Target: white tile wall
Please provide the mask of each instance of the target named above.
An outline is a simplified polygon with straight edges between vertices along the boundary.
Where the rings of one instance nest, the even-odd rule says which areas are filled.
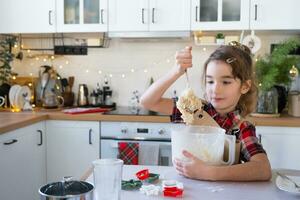
[[[132,95],[132,91],[137,90],[142,93],[149,87],[150,77],[152,77],[156,80],[170,69],[174,63],[174,56],[176,51],[181,49],[188,45],[193,45],[193,64],[193,68],[188,72],[190,78],[191,84],[197,95],[202,96],[203,88],[201,88],[201,76],[203,64],[210,54],[216,47],[212,46],[208,47],[204,52],[202,47],[194,45],[192,39],[115,39],[110,41],[109,48],[95,49],[89,48],[87,56],[66,56],[58,58],[51,62],[26,58],[22,61],[16,60],[13,63],[13,69],[21,76],[29,76],[30,72],[34,76],[38,76],[39,66],[46,64],[51,65],[52,63],[62,77],[75,76],[75,82],[73,90],[77,94],[78,83],[87,83],[90,93],[95,86],[97,82],[103,83],[104,74],[112,74],[111,83],[113,91],[113,100],[119,105],[128,105]],[[262,41],[262,47],[258,54],[262,54],[269,53],[270,49],[269,43],[278,42],[295,34],[284,35],[277,33],[268,33],[259,35]],[[186,87],[186,79],[182,77],[166,92],[165,96],[171,97],[174,89],[179,93]],[[133,67],[136,71],[134,73],[130,72]],[[149,71],[147,73],[143,72],[145,68]],[[102,69],[102,74],[97,73]],[[123,73],[126,78],[121,78]],[[64,63],[69,60],[69,64]],[[59,67],[61,64],[62,68]]]

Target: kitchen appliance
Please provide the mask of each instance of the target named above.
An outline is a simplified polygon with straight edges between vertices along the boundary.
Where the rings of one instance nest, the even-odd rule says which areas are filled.
[[[169,115],[157,112],[152,111],[142,108],[138,107],[138,108],[129,107],[125,106],[117,106],[116,108],[110,111],[103,113],[106,115],[131,115],[148,116],[169,116]]]
[[[87,106],[89,105],[88,96],[88,89],[86,84],[79,84],[78,95],[78,97],[77,102],[78,106]]]
[[[61,82],[59,78],[60,77],[58,73],[54,70],[52,66],[48,66],[46,65],[40,67],[39,78],[36,85],[36,105],[38,106],[42,106],[43,100],[44,97],[48,94],[50,94],[55,93],[55,95],[60,96],[62,95],[62,87]]]
[[[109,86],[104,86],[103,89],[103,101],[102,101],[104,105],[110,106],[113,105],[112,96],[112,91]]]
[[[90,183],[83,181],[78,181],[72,180],[72,177],[63,177],[65,178],[61,181],[47,184],[43,186],[39,189],[40,199],[43,200],[93,200],[93,196],[94,186]]]
[[[172,165],[171,140],[171,127],[177,127],[184,126],[184,124],[157,123],[136,122],[101,122],[100,129],[100,144],[100,158],[118,158],[118,142],[130,142],[139,143],[139,146],[145,145],[149,145],[158,146],[158,165],[168,166]],[[142,162],[138,164],[143,164]]]
[[[288,96],[288,114],[295,117],[300,117],[300,92],[298,91],[291,91]]]

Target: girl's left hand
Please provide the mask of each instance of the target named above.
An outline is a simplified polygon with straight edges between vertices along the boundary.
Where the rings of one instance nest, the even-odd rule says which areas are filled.
[[[189,159],[190,161],[187,162],[179,160],[180,159],[175,159],[174,162],[175,167],[179,174],[189,178],[191,178],[203,180],[209,180],[209,166],[189,152],[185,150],[183,151],[183,155]]]

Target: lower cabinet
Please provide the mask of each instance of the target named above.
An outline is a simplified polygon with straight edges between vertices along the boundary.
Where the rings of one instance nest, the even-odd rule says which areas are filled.
[[[50,120],[46,122],[47,142],[47,182],[59,181],[63,179],[64,176],[72,176],[76,179],[79,179],[88,168],[91,165],[92,161],[99,158],[100,129],[100,122],[78,121],[66,121]]]
[[[280,168],[296,169],[300,170],[300,158],[299,154],[300,150],[300,128],[292,127],[278,127],[260,126],[256,126],[256,132],[263,146],[266,151],[272,167],[273,169]]]
[[[46,156],[45,133],[45,122],[40,122],[29,126],[5,133],[0,135],[0,199],[7,200],[28,199],[39,199],[38,189],[46,183]]]

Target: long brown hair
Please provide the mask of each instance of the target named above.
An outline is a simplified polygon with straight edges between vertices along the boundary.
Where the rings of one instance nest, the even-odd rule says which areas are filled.
[[[232,69],[232,74],[234,78],[240,79],[242,84],[249,80],[251,81],[251,86],[248,92],[244,94],[242,94],[238,102],[237,107],[240,111],[241,116],[244,117],[250,113],[253,112],[256,107],[257,99],[257,87],[255,81],[253,66],[250,50],[249,48],[236,42],[232,42],[228,45],[224,45],[215,50],[210,56],[205,63],[204,66],[203,80],[205,80],[205,77],[208,63],[212,61],[222,61],[230,65]]]

